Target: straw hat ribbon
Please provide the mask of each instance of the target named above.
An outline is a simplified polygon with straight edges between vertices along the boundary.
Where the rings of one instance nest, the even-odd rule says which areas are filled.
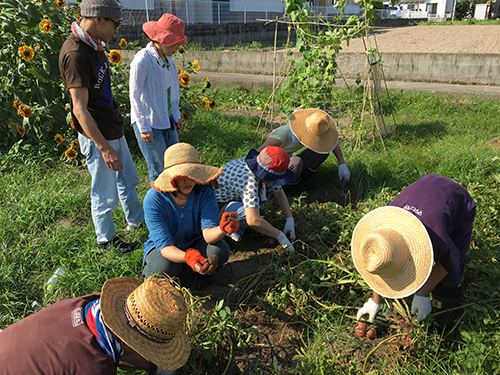
[[[351,248],[353,261],[358,271],[370,287],[379,294],[388,298],[403,298],[417,292],[427,280],[433,267],[433,252],[432,243],[425,227],[417,217],[402,208],[391,206],[386,206],[371,211],[359,221],[353,233]]]

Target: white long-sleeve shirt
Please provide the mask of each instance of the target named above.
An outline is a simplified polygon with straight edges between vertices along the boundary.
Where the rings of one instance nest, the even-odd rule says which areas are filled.
[[[173,118],[176,122],[182,117],[179,110],[180,96],[180,89],[177,69],[172,57],[167,56],[169,68],[164,67],[164,64],[152,42],[150,42],[146,47],[142,49],[134,56],[130,69],[130,84],[129,93],[131,105],[131,123],[136,122],[140,133],[149,132],[152,128],[159,129],[167,129],[171,127],[168,114],[168,103],[167,90],[170,86],[170,100]]]

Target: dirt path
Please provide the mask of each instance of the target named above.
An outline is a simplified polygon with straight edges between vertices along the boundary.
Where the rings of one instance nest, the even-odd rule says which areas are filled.
[[[462,53],[485,54],[496,54],[500,53],[500,25],[438,25],[434,26],[411,26],[392,28],[375,28],[375,38],[369,37],[369,47],[377,48],[381,53]],[[342,45],[343,48],[341,52],[364,52],[365,48],[362,39],[351,40],[349,46]]]

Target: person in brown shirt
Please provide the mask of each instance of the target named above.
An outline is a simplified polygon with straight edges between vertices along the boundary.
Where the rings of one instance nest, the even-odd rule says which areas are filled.
[[[146,370],[151,374],[174,374],[176,370],[185,364],[190,354],[190,344],[183,328],[187,314],[187,305],[181,294],[165,279],[149,279],[144,282],[132,278],[122,277],[108,280],[104,284],[101,292],[61,301],[45,308],[13,324],[0,332],[0,372],[4,375],[28,374],[33,375],[71,375],[82,374],[105,375],[116,374],[117,367],[125,367]]]
[[[74,22],[71,26],[71,34],[63,44],[59,57],[59,67],[65,88],[70,97],[71,113],[74,126],[77,130],[82,154],[86,157],[87,166],[92,178],[91,191],[92,216],[97,237],[97,243],[100,248],[116,247],[123,254],[133,250],[132,246],[120,240],[116,234],[112,211],[117,208],[119,200],[123,208],[129,229],[135,228],[143,221],[144,215],[142,206],[137,195],[136,186],[139,180],[123,131],[123,120],[112,94],[109,62],[101,42],[107,43],[118,31],[121,21],[122,11],[116,0],[82,0],[80,7],[82,22]]]

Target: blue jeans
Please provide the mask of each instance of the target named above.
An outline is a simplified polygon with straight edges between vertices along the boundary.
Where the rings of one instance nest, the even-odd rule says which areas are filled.
[[[154,181],[164,169],[164,154],[167,148],[174,144],[179,143],[179,139],[173,118],[173,117],[170,118],[171,128],[161,130],[152,128],[154,143],[146,143],[141,139],[139,130],[136,123],[133,124],[134,133],[137,139],[140,150],[147,162],[150,182]]]
[[[112,211],[118,207],[118,200],[120,201],[125,214],[126,221],[130,226],[135,227],[139,225],[144,219],[144,212],[136,190],[136,186],[140,181],[131,156],[125,137],[123,136],[119,139],[107,141],[116,150],[124,167],[122,171],[118,172],[111,170],[106,164],[99,149],[93,141],[80,134],[78,137],[82,154],[86,157],[86,161],[88,169],[92,178],[91,187],[91,204],[92,218],[94,223],[98,244],[106,243],[116,237],[115,228]]]
[[[237,212],[239,221],[239,226],[238,230],[234,233],[228,233],[227,235],[235,241],[240,242],[244,233],[248,226],[246,219],[245,209],[243,203],[237,201],[233,201],[228,203],[226,207],[224,208],[224,212]]]
[[[152,274],[162,274],[164,273],[170,276],[178,276],[185,265],[184,263],[175,263],[163,257],[156,247],[149,251],[145,258],[144,263],[143,276],[148,277]],[[218,259],[218,267],[222,267],[228,260],[230,255],[230,247],[223,239],[214,244],[207,244],[203,238],[196,239],[190,248],[193,248],[199,250],[201,255],[207,258],[211,255],[217,255]]]

